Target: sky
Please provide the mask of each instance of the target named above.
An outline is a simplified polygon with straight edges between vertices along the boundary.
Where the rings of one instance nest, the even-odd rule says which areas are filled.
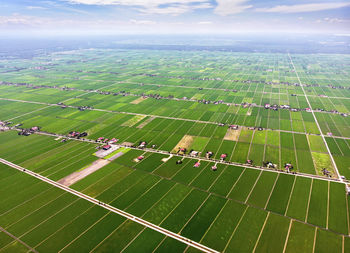
[[[73,34],[205,34],[257,33],[261,34],[276,33],[304,33],[337,34],[350,35],[350,0],[216,0],[0,0],[0,33],[9,33],[18,34],[31,33],[58,34],[62,33]]]

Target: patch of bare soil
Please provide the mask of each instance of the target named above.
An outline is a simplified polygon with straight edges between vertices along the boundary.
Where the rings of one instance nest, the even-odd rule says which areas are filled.
[[[172,151],[173,152],[177,152],[179,148],[184,148],[188,149],[191,145],[193,142],[193,136],[189,135],[185,135],[177,144]]]
[[[58,183],[60,183],[66,186],[69,186],[75,183],[89,175],[103,167],[109,163],[110,163],[110,161],[102,159],[99,159],[92,163],[91,165],[84,169],[80,171],[75,172],[59,180]]]
[[[239,128],[238,130],[228,129],[225,136],[224,135],[224,140],[237,141],[238,141],[238,139],[241,131]]]

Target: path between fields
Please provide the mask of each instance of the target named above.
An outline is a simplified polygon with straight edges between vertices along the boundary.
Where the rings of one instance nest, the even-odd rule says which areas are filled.
[[[139,94],[129,93],[129,92],[122,95],[125,95],[137,97],[139,97],[135,100],[130,102],[132,104],[138,104],[145,100],[149,98],[152,98],[152,96],[145,94]],[[183,98],[171,97],[159,97],[156,99],[163,99],[177,101],[185,101],[198,102],[198,100],[196,99]],[[77,91],[87,92],[89,93],[94,92],[98,94],[100,94],[101,90],[99,89],[91,91],[92,90],[88,90],[73,88],[70,90]],[[226,105],[224,104],[231,106],[243,106],[242,102],[238,104],[238,103],[223,102],[218,104],[219,105]],[[264,105],[251,104],[247,104],[247,108],[255,108],[253,107],[260,108],[264,108]],[[316,112],[321,113],[338,114],[338,115],[343,113],[341,112],[336,112],[326,111],[316,110]],[[56,87],[50,86],[52,87],[44,87],[42,88],[52,89],[56,89],[61,90],[61,88],[60,87]],[[340,99],[342,98],[336,97],[326,97],[329,98],[336,98]],[[248,110],[247,115],[251,115],[251,114],[250,110],[249,112]],[[107,91],[104,92],[110,92],[110,94],[113,94],[113,92]],[[298,108],[304,111],[306,110],[304,109]],[[300,94],[299,94],[299,96],[305,96]],[[319,97],[321,96],[317,96],[315,97]],[[309,112],[311,111],[307,111],[305,112]],[[33,86],[28,86],[31,87]]]
[[[332,162],[333,166],[338,178],[343,182],[345,181],[341,178],[341,177],[335,161],[332,154],[330,150],[327,142],[317,119],[312,108],[311,103],[310,103],[303,86],[301,86],[302,90],[304,94],[309,107],[311,110],[312,115],[320,133],[320,135],[322,138],[327,150]],[[300,85],[301,83],[301,81],[299,77],[298,73],[296,69],[293,61],[292,58],[288,52],[288,56],[290,60],[293,67],[295,73],[299,82]]]
[[[61,185],[69,186],[75,183],[89,175],[100,169],[106,165],[110,163],[110,161],[103,159],[99,159],[95,161],[90,165],[90,166],[80,171],[75,172],[59,180],[58,183],[63,184]]]
[[[216,125],[219,123],[218,122],[195,120],[183,118],[170,117],[166,116],[157,115],[145,114],[129,112],[108,110],[104,109],[91,108],[89,109],[85,109],[87,110],[98,111],[110,113],[118,113],[122,114],[133,115],[148,116],[154,118],[159,118],[176,120],[193,122],[197,123],[212,124]],[[44,105],[62,107],[60,106],[62,105],[39,102],[23,100],[14,99],[2,98],[0,96],[0,100],[28,103],[36,104],[40,104]],[[292,131],[277,129],[264,128],[264,130],[269,130],[278,132],[282,132],[300,134],[304,134],[320,136],[320,134],[316,134],[304,132],[300,132]],[[345,139],[350,140],[350,137],[338,136],[331,135],[332,138]],[[78,106],[68,106],[66,107],[71,108],[78,109]],[[240,127],[246,127],[248,128],[250,126],[244,126],[240,125]]]
[[[27,248],[29,249],[29,251],[33,252],[38,253],[37,251],[28,245],[20,239],[17,237],[13,235],[6,230],[4,228],[0,227],[0,231],[1,231],[9,236],[23,245]]]
[[[244,168],[248,168],[258,170],[264,170],[274,172],[276,173],[289,174],[288,172],[281,170],[270,169],[265,167],[259,166],[254,166],[247,164],[242,164],[237,162],[225,161],[213,159],[208,159],[204,157],[194,157],[188,154],[181,155],[176,153],[170,153],[172,152],[157,149],[132,147],[130,142],[127,146],[124,142],[123,144],[118,144],[118,146],[146,152],[162,154],[169,155],[177,156],[177,157],[193,159],[201,161],[212,162],[227,165],[236,166]],[[63,138],[76,141],[92,143],[93,144],[101,144],[93,140],[87,139],[80,139],[72,138],[62,135],[52,133],[42,132],[35,132],[35,134],[46,135],[46,136],[57,137]],[[328,181],[333,181],[340,182],[340,179],[334,178],[330,178],[322,176],[310,174],[306,174],[301,172],[298,172],[293,175],[299,176],[318,179]],[[10,129],[12,130],[21,131],[18,129]],[[342,182],[346,183],[345,181]]]
[[[20,166],[10,162],[4,159],[0,158],[0,162],[6,165],[18,170],[52,185],[63,190],[72,194],[88,201],[96,205],[98,205],[112,212],[120,215],[126,218],[142,225],[165,235],[190,246],[207,253],[220,253],[215,250],[201,244],[197,242],[191,240],[178,234],[158,226],[152,223],[119,209],[109,205],[91,197],[57,182],[47,178],[32,171],[26,169]]]

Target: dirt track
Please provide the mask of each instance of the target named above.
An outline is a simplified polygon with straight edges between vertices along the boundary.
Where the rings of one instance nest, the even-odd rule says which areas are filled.
[[[69,186],[84,178],[89,175],[103,167],[109,163],[110,163],[110,161],[102,159],[99,159],[91,164],[90,166],[80,171],[76,172],[73,173],[59,180],[58,183],[62,184],[66,186]]]

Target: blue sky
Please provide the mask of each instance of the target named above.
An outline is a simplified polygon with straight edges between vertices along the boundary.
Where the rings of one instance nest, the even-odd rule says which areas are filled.
[[[156,33],[166,34],[207,33],[233,33],[252,32],[256,33],[279,32],[350,34],[350,0],[271,0],[0,0],[0,32],[11,32],[16,33],[20,32],[75,33]]]

